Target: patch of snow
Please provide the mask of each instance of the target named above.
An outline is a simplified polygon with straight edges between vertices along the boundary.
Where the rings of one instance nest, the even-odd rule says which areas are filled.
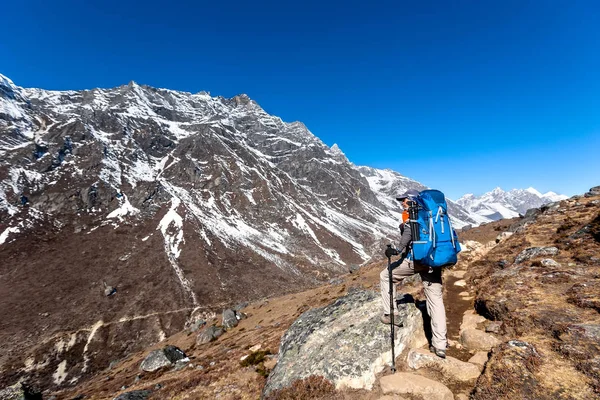
[[[4,244],[7,239],[8,239],[8,235],[12,233],[19,233],[20,231],[18,227],[10,227],[6,229],[5,229],[3,233],[1,234],[0,235],[0,245]]]
[[[117,218],[119,221],[123,221],[124,217],[128,215],[132,216],[138,214],[139,210],[131,205],[126,195],[123,192],[122,195],[119,199],[120,206],[109,214],[106,218],[108,219]]]
[[[68,374],[66,371],[67,364],[67,360],[63,360],[58,366],[56,371],[54,372],[53,376],[54,382],[56,385],[60,385],[66,378]]]

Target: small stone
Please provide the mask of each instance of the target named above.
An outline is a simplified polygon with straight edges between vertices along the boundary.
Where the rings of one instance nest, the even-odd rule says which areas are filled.
[[[113,295],[116,294],[117,289],[111,286],[106,286],[104,290],[104,295],[108,297]]]
[[[496,239],[496,243],[500,243],[500,242],[504,241],[510,237],[515,233],[513,232],[503,232],[497,236]]]
[[[264,365],[266,369],[271,370],[276,366],[277,362],[277,358],[270,358],[264,361]]]
[[[262,347],[262,345],[260,344],[256,344],[258,345],[255,345],[250,348],[249,349],[250,352],[255,352],[261,349]]]
[[[466,286],[466,281],[464,280],[459,280],[454,283],[455,286],[463,287]]]
[[[460,291],[459,296],[469,296],[470,294],[469,292],[465,291],[461,292]]]
[[[559,263],[552,259],[542,259],[541,262],[542,266],[547,267],[560,268],[561,266]]]

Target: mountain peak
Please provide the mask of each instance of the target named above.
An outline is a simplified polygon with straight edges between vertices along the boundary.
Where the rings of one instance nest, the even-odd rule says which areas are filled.
[[[333,153],[337,155],[345,155],[337,144],[338,143],[334,143],[330,148],[332,152]]]
[[[544,195],[532,187],[525,189],[513,189],[508,192],[503,191],[499,186],[494,189],[480,196],[474,196],[470,194],[466,194],[459,199],[458,203],[466,209],[481,216],[490,220],[494,220],[517,217],[519,214],[524,215],[528,209],[541,207],[543,205],[548,203],[565,199],[567,197],[551,192]]]
[[[12,80],[6,76],[0,73],[0,86],[8,87],[11,88],[15,86]]]
[[[543,197],[543,195],[538,191],[534,188],[532,187],[530,187],[524,190],[535,195],[539,197]]]
[[[251,103],[252,101],[248,95],[243,93],[233,97],[233,99],[236,103],[238,105],[247,105]]]
[[[349,162],[348,158],[347,157],[337,144],[333,144],[330,149],[331,152],[334,157],[339,160]]]

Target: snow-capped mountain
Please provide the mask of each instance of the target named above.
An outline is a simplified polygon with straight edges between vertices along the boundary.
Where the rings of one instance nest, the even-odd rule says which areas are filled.
[[[533,188],[523,189],[513,189],[507,192],[498,187],[478,197],[471,194],[467,194],[458,199],[457,203],[470,212],[478,215],[490,221],[508,218],[512,218],[525,214],[528,209],[540,207],[542,205],[566,199],[568,197],[551,192],[543,194]]]
[[[115,88],[65,92],[21,88],[0,74],[0,289],[9,308],[0,310],[0,319],[12,329],[0,331],[0,340],[10,351],[0,353],[0,384],[30,372],[47,377],[47,385],[71,384],[126,353],[146,346],[182,329],[185,324],[233,303],[293,291],[322,282],[355,266],[368,262],[398,236],[399,207],[394,197],[408,188],[426,187],[393,171],[354,166],[336,145],[329,148],[299,122],[287,123],[265,111],[245,94],[228,99],[201,92],[194,94],[131,84]],[[456,228],[475,220],[456,204],[450,203]],[[108,285],[116,290],[110,298],[103,295]],[[34,364],[23,364],[29,354]]]

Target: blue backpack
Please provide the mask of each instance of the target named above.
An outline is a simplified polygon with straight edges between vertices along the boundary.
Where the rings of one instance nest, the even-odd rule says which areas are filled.
[[[455,265],[457,261],[457,255],[461,250],[457,235],[452,226],[451,221],[447,213],[447,204],[444,194],[437,190],[424,190],[419,193],[409,211],[411,232],[413,238],[411,252],[412,259],[430,267],[442,267]]]

